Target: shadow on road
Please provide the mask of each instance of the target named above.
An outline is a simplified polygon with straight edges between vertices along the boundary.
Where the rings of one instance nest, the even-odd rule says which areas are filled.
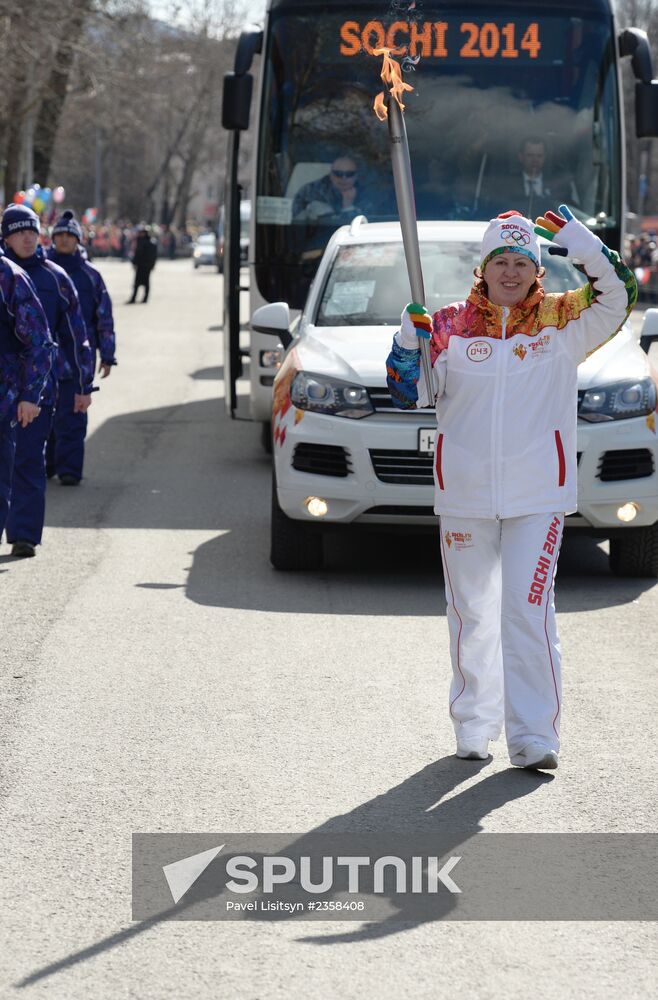
[[[461,846],[482,832],[481,822],[483,818],[512,801],[537,791],[554,780],[553,776],[510,768],[490,775],[443,802],[460,784],[485,770],[490,761],[461,761],[452,755],[433,762],[382,794],[363,803],[347,813],[337,815],[286,845],[279,853],[302,854],[317,850],[318,836],[346,833],[381,835],[386,833],[406,835],[433,833],[440,837],[441,853],[458,853]],[[392,893],[388,896],[393,913],[381,922],[350,922],[348,930],[342,922],[330,933],[307,933],[297,939],[302,943],[320,945],[348,944],[380,938],[410,930],[420,924],[439,921],[448,917],[456,904],[454,894],[439,893],[431,917],[418,918],[416,904],[412,897]],[[25,988],[124,944],[160,924],[184,916],[186,910],[204,899],[202,879],[186,895],[182,902],[50,964],[37,969],[16,984],[17,988]],[[336,878],[332,893],[323,894],[323,898],[331,899],[347,890],[347,875],[343,882]],[[296,916],[280,912],[262,919],[267,922],[274,920],[296,920]]]
[[[222,398],[211,399],[125,414],[106,421],[88,440],[85,482],[75,491],[49,483],[46,525],[69,528],[200,530],[218,533],[193,549],[186,577],[176,580],[141,580],[140,585],[158,590],[184,585],[187,598],[203,605],[277,612],[432,616],[446,613],[438,546],[434,535],[357,532],[352,529],[332,533],[327,570],[313,573],[276,573],[269,564],[270,461],[259,444],[260,425],[230,419],[225,415]],[[563,545],[557,588],[558,611],[586,611],[629,603],[653,586],[654,580],[615,578],[608,569],[607,557],[595,539],[568,535]],[[211,378],[215,369],[202,369],[191,377]]]
[[[216,381],[223,380],[224,374],[223,366],[218,366],[214,367],[208,367],[196,370],[196,371],[190,374],[190,378],[197,380],[209,380]]]

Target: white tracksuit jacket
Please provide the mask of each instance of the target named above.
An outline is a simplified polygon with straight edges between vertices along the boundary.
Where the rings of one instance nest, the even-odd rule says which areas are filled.
[[[431,341],[437,421],[435,460],[435,512],[441,515],[441,536],[453,673],[450,695],[450,713],[458,739],[498,737],[505,717],[507,742],[512,758],[534,739],[558,750],[561,707],[560,650],[555,623],[553,584],[565,513],[576,510],[577,365],[620,328],[635,300],[637,286],[631,270],[578,222],[565,225],[559,239],[582,263],[590,284],[562,295],[545,295],[541,288],[510,310],[491,303],[477,284],[466,301],[444,308],[434,315]],[[387,362],[388,384],[394,403],[403,409],[428,404],[415,330],[406,311]]]
[[[576,508],[577,366],[621,327],[634,300],[636,285],[632,272],[593,236],[588,253],[581,261],[591,283],[575,291],[545,295],[541,292],[512,309],[493,305],[476,286],[467,301],[446,307],[435,314],[431,348],[435,381],[437,432],[435,459],[435,513],[486,518],[502,518],[558,510],[572,513]],[[410,409],[416,405],[415,388],[421,406],[429,403],[420,364],[416,333],[406,314],[387,363],[389,388],[395,404]]]

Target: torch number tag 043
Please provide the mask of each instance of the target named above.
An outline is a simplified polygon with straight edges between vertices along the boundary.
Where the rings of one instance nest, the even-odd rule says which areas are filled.
[[[421,428],[418,432],[418,453],[425,455],[433,455],[435,446],[436,428]]]

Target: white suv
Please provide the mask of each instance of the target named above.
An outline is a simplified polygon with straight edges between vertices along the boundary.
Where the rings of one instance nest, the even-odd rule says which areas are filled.
[[[290,333],[287,303],[263,305],[252,317],[252,330],[277,335],[288,349],[275,381],[272,418],[274,473],[272,504],[271,562],[277,569],[313,569],[323,565],[323,529],[330,525],[437,525],[433,509],[433,451],[436,423],[433,409],[401,411],[394,408],[386,385],[385,361],[409,291],[398,224],[369,224],[359,218],[334,234],[325,252],[294,335]],[[656,387],[647,358],[628,325],[578,368],[578,512],[566,518],[567,527],[584,529],[610,539],[610,566],[619,575],[658,576],[658,439],[656,435]],[[419,230],[428,309],[432,312],[469,294],[485,223],[420,223]],[[585,280],[565,259],[544,253],[546,291],[565,291]],[[648,311],[648,322],[658,321],[658,311]]]

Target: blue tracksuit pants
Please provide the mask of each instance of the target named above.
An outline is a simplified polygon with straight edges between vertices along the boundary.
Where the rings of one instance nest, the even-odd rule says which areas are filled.
[[[48,461],[49,471],[58,475],[72,475],[78,479],[82,478],[84,455],[84,445],[87,428],[87,413],[73,413],[75,390],[75,380],[59,381],[58,400],[54,417],[51,441],[48,451]]]
[[[8,515],[11,496],[11,489],[16,447],[16,429],[15,418],[8,417],[0,422],[0,539],[5,528]]]
[[[27,541],[35,545],[41,543],[45,516],[46,472],[45,463],[45,448],[52,427],[53,405],[42,406],[39,416],[25,428],[20,427],[16,428],[16,448],[9,515],[6,524],[7,541],[11,543],[18,541]]]

